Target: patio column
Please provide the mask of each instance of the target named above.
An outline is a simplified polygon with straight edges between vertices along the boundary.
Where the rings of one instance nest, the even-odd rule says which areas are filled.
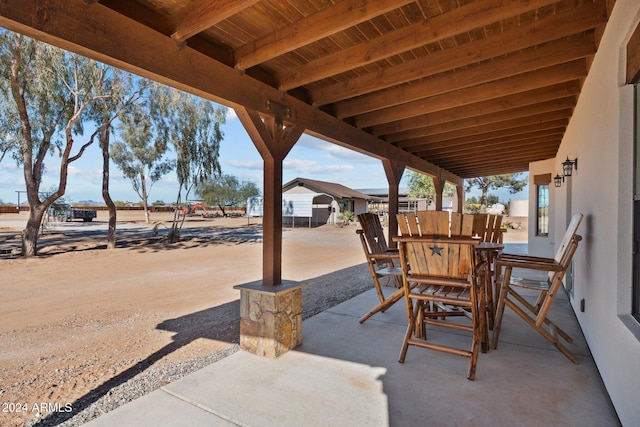
[[[464,189],[462,184],[455,184],[456,188],[456,194],[458,202],[458,212],[464,212],[465,204]]]
[[[274,102],[266,106],[275,116],[267,116],[263,119],[257,111],[241,107],[235,109],[238,116],[264,161],[263,230],[263,281],[234,286],[241,291],[240,306],[241,323],[240,332],[240,345],[243,349],[259,355],[276,357],[301,344],[302,308],[301,284],[289,281],[283,283],[281,275],[282,258],[282,167],[284,159],[305,129],[295,126],[284,126],[283,120],[289,113],[288,109]]]
[[[436,211],[442,211],[443,207],[443,194],[445,182],[444,178],[440,176],[433,176],[432,180],[433,179],[435,191],[435,197]]]
[[[392,237],[397,235],[398,228],[396,215],[398,212],[399,184],[405,168],[405,165],[398,162],[387,159],[382,159],[383,165],[389,185],[388,197],[389,203],[389,210],[388,233],[387,240],[389,247],[397,247],[397,243],[393,241]]]

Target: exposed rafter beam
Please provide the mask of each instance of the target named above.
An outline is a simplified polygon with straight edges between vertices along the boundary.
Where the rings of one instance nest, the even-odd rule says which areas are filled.
[[[554,113],[550,114],[534,116],[528,122],[521,119],[505,122],[504,127],[498,126],[499,124],[488,125],[473,129],[464,129],[465,132],[457,131],[407,140],[396,145],[402,148],[411,148],[411,151],[416,151],[418,147],[426,148],[447,146],[450,144],[454,144],[459,141],[470,142],[477,142],[498,137],[522,134],[534,131],[567,126],[570,115],[560,118],[556,118],[557,114]]]
[[[422,137],[450,133],[454,133],[460,136],[480,132],[485,128],[504,129],[514,126],[535,123],[538,119],[547,118],[556,119],[571,116],[576,102],[575,97],[567,97],[542,103],[480,116],[460,119],[392,134],[386,135],[385,139],[402,147],[403,142]]]
[[[431,112],[443,110],[489,99],[493,99],[569,81],[583,79],[587,74],[587,67],[585,59],[571,62],[526,73],[473,87],[419,100],[361,115],[356,118],[357,127],[364,128],[419,115],[417,112]]]
[[[558,0],[529,0],[524,2],[519,0],[506,0],[497,3],[493,0],[480,0],[465,5],[448,12],[392,32],[388,34],[301,66],[288,75],[281,77],[281,90],[287,90],[371,63],[398,54],[478,28],[551,4],[557,3]]]
[[[607,16],[602,3],[594,4],[589,2],[575,10],[568,10],[543,20],[536,21],[488,36],[481,40],[433,53],[424,57],[341,82],[313,89],[311,93],[314,105],[324,105],[383,89],[401,83],[405,83],[449,70],[464,67],[468,65],[562,38],[569,34],[579,34],[606,22]]]
[[[337,116],[341,118],[354,116],[416,100],[459,90],[537,70],[586,57],[595,53],[596,49],[593,34],[581,37],[574,37],[551,44],[527,49],[513,55],[470,66],[459,71],[444,73],[406,85],[381,91],[336,104],[334,110]]]
[[[499,147],[502,151],[519,151],[519,147],[528,144],[532,144],[549,139],[558,135],[559,140],[567,127],[561,124],[560,126],[547,129],[537,130],[530,130],[524,133],[505,136],[496,136],[484,139],[482,144],[465,140],[460,140],[444,142],[440,144],[432,144],[425,147],[416,147],[410,151],[424,156],[441,159],[460,156],[462,158],[469,157],[470,161],[477,157],[472,154],[475,151],[481,154],[488,153],[491,149]]]
[[[209,1],[197,1],[193,2],[175,14],[172,18],[174,29],[171,36],[175,41],[181,43],[185,41],[189,38],[207,29],[254,4],[260,0],[213,0]]]
[[[435,112],[423,114],[378,126],[372,127],[372,133],[376,135],[383,135],[405,130],[416,129],[429,125],[441,124],[457,120],[468,119],[485,115],[498,113],[526,107],[532,107],[537,104],[568,97],[574,99],[572,108],[575,104],[575,97],[580,92],[580,81],[571,81],[571,82],[552,85],[548,87],[515,94],[502,97],[498,100],[487,100]]]
[[[396,1],[380,0],[344,0],[338,3],[266,35],[259,39],[238,48],[235,52],[236,61],[235,69],[243,70],[331,35],[383,14],[401,7],[416,0],[400,0]]]
[[[392,159],[430,175],[443,176],[452,183],[461,183],[461,178],[437,166],[389,144],[340,120],[247,75],[242,75],[233,69],[187,46],[178,47],[173,40],[154,30],[121,15],[100,3],[87,5],[81,0],[43,3],[39,0],[23,0],[19,2],[0,2],[0,26],[140,75],[178,88],[231,107],[242,106],[266,115],[272,115],[267,106],[270,101],[275,101],[289,108],[292,115],[288,121],[307,130],[311,134],[362,153],[381,159]],[[120,41],[133,38],[137,43],[124,43]]]

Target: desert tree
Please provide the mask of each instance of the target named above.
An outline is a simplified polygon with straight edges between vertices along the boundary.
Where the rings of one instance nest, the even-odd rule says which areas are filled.
[[[409,191],[408,195],[410,198],[421,199],[427,199],[430,204],[433,200],[436,192],[434,182],[431,176],[411,171],[409,173],[408,187]],[[455,195],[457,191],[455,186],[449,182],[445,182],[443,193],[444,196],[451,197]]]
[[[16,33],[5,31],[0,33],[0,88],[3,92],[1,99],[4,130],[15,160],[22,165],[28,201],[30,208],[26,226],[22,233],[22,255],[27,256],[37,255],[37,240],[43,217],[50,206],[65,194],[69,164],[81,157],[90,142],[86,142],[78,148],[73,145],[83,134],[83,125],[88,107],[98,100],[110,96],[104,85],[107,66],[77,55],[72,54]],[[45,163],[55,156],[59,156],[58,181],[53,191],[42,193],[40,188],[46,170]]]
[[[176,174],[179,185],[177,195],[172,226],[168,238],[169,242],[176,242],[180,237],[181,229],[184,223],[185,215],[180,208],[183,196],[186,201],[193,187],[220,174],[219,154],[220,144],[223,139],[222,125],[226,122],[227,107],[218,106],[207,100],[182,92],[173,90],[172,102],[166,106],[170,114],[162,116],[169,120],[170,138],[176,157]]]
[[[490,176],[478,177],[465,180],[465,191],[469,192],[475,187],[479,188],[482,191],[480,201],[481,209],[487,207],[487,198],[489,189],[507,188],[511,194],[518,193],[524,189],[528,182],[528,177],[522,177],[523,174],[519,173],[514,174],[506,174]]]
[[[151,83],[147,80],[135,78],[130,74],[112,67],[110,74],[106,81],[111,89],[111,97],[101,99],[90,107],[89,116],[95,123],[97,127],[91,136],[91,140],[98,138],[102,157],[102,177],[101,192],[109,213],[107,243],[107,248],[112,249],[116,247],[117,206],[112,199],[109,192],[110,170],[110,141],[114,122],[134,104],[140,100]]]
[[[236,176],[225,174],[218,179],[207,180],[202,183],[196,189],[196,193],[204,200],[205,204],[216,206],[221,210],[223,216],[226,216],[225,208],[229,206],[234,207],[243,205],[247,203],[248,198],[260,195],[260,191],[255,183],[250,181],[240,181]]]
[[[169,142],[168,130],[164,118],[158,116],[158,105],[163,105],[169,101],[163,98],[167,95],[164,87],[158,84],[151,84],[146,95],[137,102],[129,104],[127,110],[121,115],[118,128],[120,140],[111,144],[111,158],[124,175],[131,183],[134,190],[139,197],[143,206],[146,222],[150,223],[148,204],[150,192],[154,184],[173,169],[175,163],[166,157]]]

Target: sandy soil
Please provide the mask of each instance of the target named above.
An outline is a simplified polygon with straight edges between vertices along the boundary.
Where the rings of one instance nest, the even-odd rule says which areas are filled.
[[[157,237],[152,225],[143,224],[141,213],[119,213],[119,244],[116,250],[104,250],[106,213],[100,212],[96,222],[53,224],[39,242],[40,257],[24,259],[11,255],[11,250],[19,247],[19,225],[27,215],[0,214],[0,426],[20,425],[57,405],[63,407],[98,389],[129,370],[192,359],[223,349],[238,341],[238,292],[232,286],[261,279],[261,228],[258,219],[234,218],[191,218],[186,222],[182,242],[169,246],[162,238],[170,218],[169,214],[151,214],[159,232]],[[353,226],[343,228],[326,225],[321,227],[286,229],[283,234],[283,279],[309,281],[311,288],[329,273],[363,264],[363,254]],[[526,240],[526,230],[507,232],[507,241]]]

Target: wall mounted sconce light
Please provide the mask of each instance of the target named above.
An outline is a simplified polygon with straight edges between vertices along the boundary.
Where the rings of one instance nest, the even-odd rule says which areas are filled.
[[[561,187],[562,183],[563,181],[564,183],[564,177],[558,174],[554,177],[555,187]]]
[[[577,167],[578,163],[577,158],[572,161],[567,157],[566,161],[562,162],[563,168],[563,175],[567,177],[568,177],[572,176],[572,172],[574,165],[576,170],[579,168]]]
[[[567,157],[566,161],[562,162],[563,171],[563,175],[557,174],[554,178],[555,187],[561,187],[562,183],[565,181],[565,177],[572,177],[573,168],[578,169],[577,167],[578,163],[577,158],[571,160]]]

